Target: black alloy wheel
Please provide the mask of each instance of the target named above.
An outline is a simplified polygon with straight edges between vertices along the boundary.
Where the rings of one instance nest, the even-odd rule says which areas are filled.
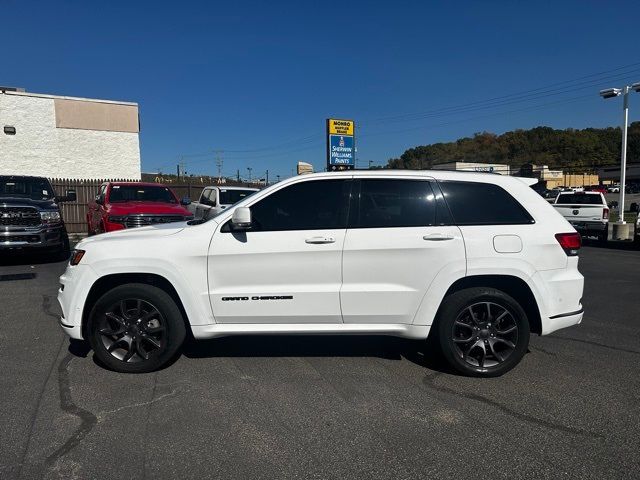
[[[171,296],[161,288],[146,284],[127,284],[118,286],[107,292],[96,302],[89,317],[87,328],[88,338],[98,360],[112,370],[128,373],[141,373],[154,371],[169,363],[178,351],[186,336],[186,329],[184,320],[180,310]]]
[[[101,336],[102,342],[107,351],[114,357],[123,362],[138,362],[146,360],[161,350],[164,343],[165,321],[162,315],[154,305],[142,299],[131,298],[122,300],[111,305],[99,321],[99,328],[98,332]]]
[[[517,301],[502,291],[487,287],[473,287],[456,292],[445,297],[429,339],[436,340],[442,355],[450,366],[458,372],[468,376],[493,377],[502,375],[517,365],[527,351],[529,342],[530,328],[526,313]]]
[[[503,306],[492,302],[479,302],[464,308],[459,314],[454,322],[452,330],[452,337],[457,353],[463,361],[474,367],[487,368],[494,367],[507,360],[514,350],[518,341],[518,326],[511,312]]]

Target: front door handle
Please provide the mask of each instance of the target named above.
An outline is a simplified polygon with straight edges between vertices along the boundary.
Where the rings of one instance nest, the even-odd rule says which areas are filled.
[[[431,234],[425,235],[423,236],[423,240],[432,241],[441,241],[452,240],[456,237],[450,234],[433,233]]]
[[[329,237],[320,236],[316,237],[307,238],[304,243],[311,244],[322,244],[335,243],[335,238],[333,237]]]

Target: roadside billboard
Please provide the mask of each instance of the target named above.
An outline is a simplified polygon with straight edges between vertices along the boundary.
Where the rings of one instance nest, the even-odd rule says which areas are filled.
[[[355,168],[355,124],[353,120],[335,119],[327,119],[326,127],[327,135],[327,171],[350,170]]]

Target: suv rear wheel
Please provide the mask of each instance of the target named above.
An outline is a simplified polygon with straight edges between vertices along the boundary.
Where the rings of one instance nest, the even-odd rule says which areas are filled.
[[[490,288],[470,288],[453,293],[445,299],[438,316],[435,333],[442,353],[449,365],[459,372],[465,375],[483,377],[493,377],[502,375],[517,365],[527,351],[530,329],[526,314],[520,305],[511,297],[502,291]]]
[[[157,370],[170,361],[183,343],[186,333],[184,321],[180,311],[172,298],[162,289],[146,284],[126,284],[114,288],[103,295],[96,303],[90,315],[88,326],[88,338],[97,358],[104,364],[115,371],[127,373],[144,373]]]

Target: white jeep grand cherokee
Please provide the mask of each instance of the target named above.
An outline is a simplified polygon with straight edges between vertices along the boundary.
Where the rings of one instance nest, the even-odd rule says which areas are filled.
[[[60,282],[61,326],[72,339],[88,339],[99,361],[119,372],[147,372],[160,368],[178,353],[188,331],[197,339],[243,334],[384,334],[431,341],[454,369],[466,375],[497,376],[515,367],[527,350],[530,332],[544,335],[581,322],[583,279],[577,268],[580,237],[568,222],[529,186],[535,181],[489,174],[436,171],[359,171],[298,176],[268,187],[205,222],[174,223],[100,235],[80,241]]]

